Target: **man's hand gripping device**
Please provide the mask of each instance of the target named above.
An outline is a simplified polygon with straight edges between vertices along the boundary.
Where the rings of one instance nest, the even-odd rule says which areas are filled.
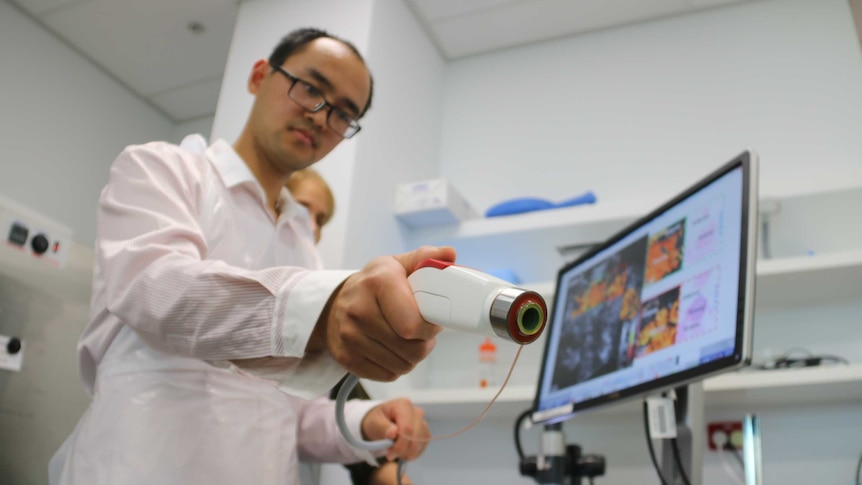
[[[547,306],[543,298],[536,292],[513,287],[508,282],[476,270],[437,260],[430,259],[423,262],[408,278],[421,314],[425,320],[445,328],[479,335],[500,337],[522,345],[532,343],[540,336],[547,322]],[[336,415],[339,428],[347,441],[354,447],[371,450],[387,449],[394,443],[390,440],[368,441],[357,439],[349,432],[345,421],[343,408],[348,395],[358,382],[358,378],[350,373],[340,389],[336,401]]]

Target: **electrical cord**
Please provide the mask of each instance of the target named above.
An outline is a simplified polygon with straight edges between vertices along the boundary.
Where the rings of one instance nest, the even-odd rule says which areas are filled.
[[[643,418],[645,434],[649,452],[649,454],[655,470],[659,478],[662,485],[669,485],[662,473],[657,461],[652,441],[649,430],[648,407],[646,400],[643,400]]]
[[[683,481],[684,485],[691,485],[689,478],[684,468],[682,460],[680,454],[678,443],[676,438],[671,438],[671,445],[674,458],[678,470]]]
[[[524,411],[516,418],[514,426],[514,441],[517,454],[518,454],[519,460],[523,461],[525,457],[522,447],[520,437],[520,430],[523,420],[530,416],[532,412],[531,408]]]
[[[843,357],[829,354],[814,354],[806,349],[797,347],[787,351],[772,362],[758,365],[754,368],[761,370],[784,369],[795,368],[814,367],[827,364],[850,364],[849,360]],[[803,354],[800,356],[794,356],[794,354]]]
[[[744,483],[743,479],[735,472],[733,468],[728,461],[726,457],[726,447],[722,447],[717,449],[720,460],[723,468],[725,472],[735,483],[739,485],[743,485]]]
[[[733,457],[737,460],[740,466],[744,472],[745,467],[743,459],[739,452],[732,444],[728,442],[724,447],[724,449],[730,452]]]
[[[651,460],[662,485],[669,485],[669,483],[662,474],[658,464],[649,429],[649,422],[648,405],[646,399],[643,402],[643,419],[646,438]],[[685,485],[691,485],[691,482],[684,468],[680,454],[677,438],[670,439],[675,468],[679,471],[680,477]]]
[[[387,439],[368,441],[354,437],[350,431],[345,419],[344,407],[350,393],[359,382],[359,378],[353,374],[347,374],[342,383],[335,398],[336,406],[336,424],[343,437],[351,446],[372,451],[379,451],[390,447],[395,442]],[[470,429],[481,421],[508,384],[524,345],[519,346],[509,370],[500,388],[479,416],[472,422],[458,431],[443,436],[428,438],[420,438],[405,436],[409,440],[426,442],[454,437]],[[397,480],[398,485],[402,485],[402,477],[406,461],[398,459]]]
[[[730,451],[737,460],[740,466],[742,474],[745,475],[745,466],[741,456],[729,440],[729,438],[726,433],[722,432],[718,433],[714,433],[712,439],[724,470],[727,475],[738,485],[743,485],[743,480],[741,476],[737,474],[726,458],[727,452]]]
[[[860,477],[860,473],[862,473],[862,455],[860,455],[860,458],[858,462],[856,470],[855,479],[856,485],[862,485],[862,477]]]
[[[348,373],[335,399],[335,410],[337,427],[345,439],[351,446],[361,449],[376,451],[388,448],[394,444],[393,440],[385,439],[369,441],[354,437],[347,426],[344,409],[348,396],[353,389],[359,382],[359,378],[356,375]],[[459,435],[474,427],[482,420],[505,389],[511,377],[524,346],[520,345],[516,352],[509,370],[498,391],[477,418],[459,430],[445,435],[423,438],[402,435],[400,436],[410,441],[427,442],[448,439]]]

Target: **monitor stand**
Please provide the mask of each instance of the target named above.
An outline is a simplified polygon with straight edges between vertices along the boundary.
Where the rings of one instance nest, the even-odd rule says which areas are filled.
[[[743,421],[743,447],[744,465],[745,485],[763,485],[763,472],[761,452],[761,436],[759,419],[756,415],[750,414],[746,414]]]
[[[676,397],[675,408],[677,431],[677,443],[682,465],[692,485],[703,485],[703,459],[706,436],[704,410],[705,406],[702,380],[688,385],[675,388]],[[676,465],[670,440],[662,440],[660,465],[662,476],[666,478],[670,485],[680,485],[684,483]]]

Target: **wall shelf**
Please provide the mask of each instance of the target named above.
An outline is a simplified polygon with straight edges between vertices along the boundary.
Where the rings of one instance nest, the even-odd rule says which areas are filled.
[[[720,375],[703,381],[707,409],[722,406],[742,406],[756,408],[782,406],[827,404],[849,402],[862,402],[862,364],[852,364],[809,368],[762,371],[756,370],[745,370]],[[438,389],[413,390],[406,394],[414,403],[424,409],[428,419],[458,419],[471,420],[479,416],[497,390],[463,389]],[[498,400],[491,408],[486,417],[512,419],[532,405],[535,392],[534,386],[513,386],[505,389]],[[639,400],[634,399],[587,414],[591,418],[611,417],[639,412]]]
[[[587,205],[492,218],[475,219],[452,225],[415,228],[406,233],[408,248],[425,244],[442,245],[453,245],[458,251],[458,263],[485,271],[491,271],[504,266],[515,271],[522,281],[538,281],[552,276],[566,262],[557,248],[595,244],[646,214],[643,207],[652,207],[660,204],[634,203],[630,201],[611,201],[593,205]]]
[[[847,299],[862,300],[862,250],[855,250],[796,257],[780,258],[757,261],[756,304],[760,306],[791,306],[830,303]]]
[[[859,226],[846,223],[857,217],[856,211],[862,201],[862,187],[773,198],[760,206],[769,219],[772,258],[758,260],[756,267],[756,309],[761,313],[785,308],[862,302],[862,247]],[[523,281],[518,286],[537,291],[550,301],[554,295],[558,270],[575,256],[562,252],[561,248],[594,244],[601,242],[663,204],[662,200],[629,200],[551,210],[497,218],[470,220],[457,225],[411,229],[405,233],[409,246],[424,244],[448,244],[458,249],[458,263],[486,271],[504,268],[513,271]],[[772,407],[783,405],[825,404],[840,402],[862,402],[862,363],[847,366],[768,371],[745,370],[704,380],[708,408],[721,406]],[[408,390],[405,394],[425,409],[430,419],[474,419],[480,415],[496,391],[467,388],[430,387]],[[487,418],[512,419],[533,404],[534,386],[507,387],[489,412]],[[590,419],[612,418],[639,412],[639,399],[589,412]]]
[[[779,258],[758,261],[756,267],[756,304],[758,308],[783,306],[781,307],[832,303],[849,299],[862,300],[862,250],[855,250],[795,257]],[[519,285],[539,293],[547,300],[553,299],[556,282],[546,281],[536,283]]]
[[[584,247],[601,242],[660,206],[667,201],[654,198],[639,200],[621,200],[500,217],[468,220],[459,224],[413,228],[404,232],[408,249],[424,244],[451,245],[458,249],[458,263],[488,272],[502,268],[513,271],[523,282],[540,282],[556,277],[558,270],[575,256],[561,249],[571,247]],[[856,209],[862,201],[862,186],[821,193],[789,195],[761,200],[761,209],[769,212],[774,259],[760,261],[757,274],[774,278],[776,292],[785,292],[785,285],[796,284],[783,278],[802,272],[817,278],[822,271],[824,277],[837,278],[834,283],[824,282],[839,293],[847,287],[842,282],[859,283],[860,227],[842,221],[854,220]],[[768,289],[760,303],[782,302]],[[812,257],[806,256],[808,248],[816,250],[819,255]]]

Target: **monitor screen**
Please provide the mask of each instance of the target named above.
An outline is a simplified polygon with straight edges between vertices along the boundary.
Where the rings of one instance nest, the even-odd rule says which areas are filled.
[[[535,422],[558,422],[580,411],[675,387],[748,364],[751,350],[751,322],[757,215],[756,155],[746,151],[687,190],[559,270],[554,299],[532,417]]]

